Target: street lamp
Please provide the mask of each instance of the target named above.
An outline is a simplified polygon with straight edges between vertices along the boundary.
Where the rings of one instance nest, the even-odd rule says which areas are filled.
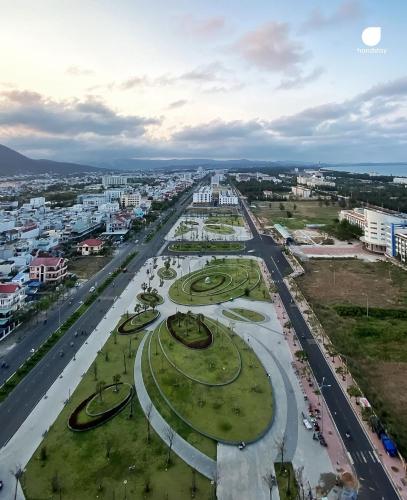
[[[323,396],[322,390],[323,391],[324,388],[330,388],[331,386],[331,384],[325,384],[325,375],[322,379],[322,380],[321,384],[318,385],[320,392]],[[321,410],[321,432],[323,435],[323,421],[324,423],[323,414],[324,400],[322,401]]]
[[[123,482],[124,486],[124,500],[127,500],[127,482],[126,478]]]

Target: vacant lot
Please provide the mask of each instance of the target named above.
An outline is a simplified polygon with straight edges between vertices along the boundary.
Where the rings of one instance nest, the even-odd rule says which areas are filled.
[[[111,257],[105,256],[80,256],[68,261],[68,271],[77,275],[81,279],[88,279],[93,276],[107,264],[111,259]]]
[[[290,229],[302,229],[308,224],[330,224],[334,218],[338,217],[339,206],[331,202],[327,207],[324,202],[314,201],[302,201],[288,202],[284,201],[282,202],[256,202],[256,208],[251,209],[264,225],[269,226],[279,223]]]
[[[330,261],[312,261],[305,264],[306,274],[296,280],[311,304],[336,348],[347,358],[353,374],[357,379],[368,398],[372,403],[403,451],[407,451],[407,324],[405,319],[373,317],[374,308],[387,309],[407,309],[407,273],[400,269],[385,262],[369,263],[356,260]],[[334,308],[338,305],[361,306],[369,315],[341,317]]]

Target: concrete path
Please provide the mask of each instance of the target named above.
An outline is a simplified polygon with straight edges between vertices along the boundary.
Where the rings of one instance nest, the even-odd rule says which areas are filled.
[[[146,415],[150,404],[152,409],[150,418],[151,426],[168,446],[168,440],[167,433],[170,427],[157,410],[153,404],[148,394],[143,380],[141,364],[144,345],[149,335],[145,335],[140,343],[136,356],[134,368],[134,378],[136,391],[141,407]],[[216,475],[216,461],[208,457],[196,448],[191,445],[178,434],[174,432],[174,437],[172,449],[180,458],[203,475],[210,479],[214,479]]]

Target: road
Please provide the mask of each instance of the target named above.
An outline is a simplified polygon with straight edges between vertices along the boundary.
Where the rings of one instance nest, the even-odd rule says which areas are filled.
[[[243,202],[243,211],[253,235],[253,239],[246,243],[246,252],[253,250],[252,254],[262,258],[275,282],[277,290],[301,344],[301,348],[307,353],[309,363],[319,384],[324,380],[322,392],[330,412],[334,417],[335,424],[352,460],[361,485],[358,498],[362,500],[395,500],[399,498],[362,427],[354,413],[352,408],[330,368],[329,363],[315,341],[302,315],[283,280],[286,275],[290,273],[291,269],[280,246],[270,237],[259,233],[250,216],[246,206]],[[350,430],[351,439],[346,438],[345,433]]]
[[[68,317],[71,312],[80,305],[78,301],[87,294],[95,279],[100,283],[127,255],[138,248],[139,253],[127,266],[127,272],[119,274],[112,284],[108,286],[100,296],[100,301],[96,300],[78,320],[27,375],[0,405],[0,447],[4,446],[15,433],[38,402],[46,393],[49,388],[58,377],[83,343],[112,305],[114,301],[122,292],[136,273],[148,258],[157,255],[164,243],[164,237],[170,226],[183,211],[191,196],[186,194],[179,202],[173,216],[158,231],[154,238],[147,243],[142,243],[141,238],[139,244],[130,243],[126,245],[118,260],[114,259],[101,273],[79,291],[72,309],[64,309],[64,316]],[[35,339],[30,336],[20,343],[7,354],[7,358],[13,365],[20,362],[21,358],[35,343]],[[43,340],[58,326],[58,311],[50,315],[46,326],[48,335],[43,334]],[[150,233],[159,221],[158,220],[147,228],[146,233]],[[41,324],[36,333],[41,335]],[[83,335],[74,336],[76,332],[83,332]],[[65,352],[63,357],[59,356],[60,351]]]

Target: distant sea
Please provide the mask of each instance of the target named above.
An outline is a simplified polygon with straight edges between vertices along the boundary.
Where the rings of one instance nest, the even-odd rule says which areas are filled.
[[[358,164],[356,165],[350,164],[346,165],[340,165],[336,166],[326,167],[327,170],[333,170],[356,173],[365,173],[369,174],[374,173],[381,175],[392,175],[398,177],[407,177],[407,164],[382,164],[384,165],[376,164]]]

